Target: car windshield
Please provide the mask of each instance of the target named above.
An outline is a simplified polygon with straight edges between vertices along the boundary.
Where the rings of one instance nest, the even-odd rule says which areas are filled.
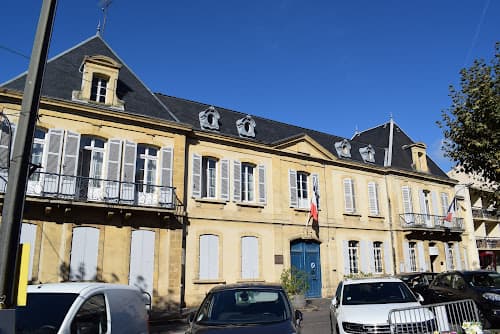
[[[466,278],[467,282],[476,287],[499,288],[500,288],[500,274],[496,272],[483,272],[481,273],[474,273],[470,275],[466,276]]]
[[[263,323],[269,323],[285,321],[290,318],[290,309],[286,297],[283,292],[279,290],[261,289],[235,289],[219,291],[209,294],[203,302],[197,315],[195,321],[200,324],[209,325],[249,325]]]
[[[48,333],[47,330],[51,330],[50,332],[56,333],[62,323],[67,312],[79,294],[61,293],[27,293],[27,306],[16,306],[16,333],[20,334],[33,333]]]
[[[403,303],[416,302],[415,296],[413,294],[403,282],[372,282],[368,283],[352,284],[346,284],[344,287],[342,305],[382,304],[393,303]]]

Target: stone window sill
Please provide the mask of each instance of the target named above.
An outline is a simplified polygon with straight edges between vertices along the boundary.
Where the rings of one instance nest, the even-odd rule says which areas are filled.
[[[247,202],[236,202],[236,205],[239,206],[246,207],[263,208],[265,207],[265,205],[261,203]]]
[[[224,200],[213,199],[209,198],[195,198],[195,201],[201,203],[218,204],[222,204],[224,205],[228,202]]]
[[[344,216],[355,217],[361,217],[361,214],[357,213],[343,213]]]
[[[198,280],[193,280],[193,283],[196,284],[226,284],[226,280],[222,279],[196,279]]]

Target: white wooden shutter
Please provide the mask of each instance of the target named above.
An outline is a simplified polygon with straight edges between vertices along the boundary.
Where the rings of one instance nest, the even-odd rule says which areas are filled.
[[[200,238],[199,271],[199,279],[217,279],[219,275],[218,273],[219,263],[219,251],[218,246],[219,240],[218,236],[214,235],[201,235]]]
[[[71,248],[70,269],[70,280],[82,281],[95,280],[97,272],[98,249],[99,231],[97,228],[87,227],[78,227],[73,229],[73,235]]]
[[[137,145],[136,143],[126,140],[123,146],[123,162],[122,175],[121,196],[120,194],[121,199],[126,201],[130,201],[134,200],[135,194],[135,169],[136,165]]]
[[[119,195],[120,182],[120,175],[121,157],[122,149],[121,147],[122,143],[121,139],[109,139],[107,145],[107,153],[106,157],[107,163],[106,173],[105,196],[107,200],[113,200],[118,199]]]
[[[225,202],[229,201],[230,196],[229,177],[230,172],[229,168],[229,160],[225,159],[221,160],[221,193],[220,195],[222,200],[227,201]]]
[[[419,267],[418,267],[420,271],[427,271],[427,263],[425,259],[424,249],[424,245],[422,241],[418,241],[417,244],[418,259],[419,263],[418,262]]]
[[[344,240],[342,241],[342,245],[344,264],[344,275],[348,275],[350,274],[350,270],[349,251],[349,242],[348,240]]]
[[[425,194],[423,190],[419,188],[420,209],[420,213],[424,215],[430,214],[427,211],[427,207],[425,203]]]
[[[410,257],[409,244],[407,240],[404,240],[403,243],[403,251],[405,267],[405,271],[408,272],[412,272],[411,264],[410,261]]]
[[[466,248],[464,246],[463,251],[463,257],[464,265],[463,270],[470,270],[468,263],[468,253]]]
[[[316,183],[316,190],[318,198],[317,197],[318,212],[320,209],[320,203],[319,199],[320,195],[319,176],[317,173],[313,173],[311,176],[312,186],[311,184],[312,193],[311,191],[311,196],[314,196],[314,186]]]
[[[173,172],[172,168],[173,162],[173,147],[162,147],[161,150],[161,161],[160,184],[161,186],[159,196],[159,203],[167,205],[173,205],[173,191],[172,184]]]
[[[445,242],[444,244],[445,254],[446,270],[452,270],[452,265],[450,260],[449,247],[447,243]]]
[[[448,194],[446,193],[441,193],[441,213],[444,216],[448,215],[447,214],[448,209],[449,205],[449,201]]]
[[[375,260],[374,247],[374,243],[370,241],[367,243],[368,249],[368,258],[365,260],[368,261],[369,267],[369,272],[371,273],[375,273]],[[383,261],[383,259],[379,259],[382,261]]]
[[[360,263],[360,268],[363,273],[367,273],[370,272],[369,253],[369,241],[365,240],[361,240],[360,245]]]
[[[377,184],[374,182],[369,182],[368,185],[369,208],[370,215],[374,215],[375,216],[379,215],[378,198]]]
[[[195,198],[199,198],[201,197],[202,167],[202,158],[200,155],[193,153],[192,158],[192,197]]]
[[[385,264],[384,262],[385,268],[385,273],[387,274],[391,274],[393,273],[392,264],[392,254],[393,250],[390,244],[390,240],[386,240],[384,243],[384,258]]]
[[[142,291],[148,292],[152,297],[153,293],[153,281],[155,249],[155,232],[147,230],[136,230],[132,232],[131,240],[130,257],[129,284],[137,287]]]
[[[238,202],[242,201],[241,200],[241,162],[237,160],[233,161],[233,191],[233,201]]]
[[[403,210],[405,214],[405,222],[409,224],[414,223],[413,210],[412,206],[411,193],[411,188],[407,186],[403,186],[402,189]]]
[[[20,240],[20,244],[30,244],[30,252],[28,274],[28,280],[31,281],[33,277],[33,264],[35,248],[36,239],[37,225],[36,224],[22,223],[21,233]]]
[[[80,134],[75,132],[70,131],[66,131],[64,144],[63,155],[62,171],[61,172],[62,176],[60,186],[60,193],[67,195],[74,195],[76,190],[77,177],[76,179],[80,140]]]
[[[353,183],[352,179],[344,179],[343,184],[344,182],[344,192],[345,208],[345,212],[348,213],[355,213],[354,194],[353,187]]]
[[[297,197],[297,174],[295,170],[290,169],[289,172],[289,180],[290,200],[290,207],[295,208],[298,206]]]
[[[63,139],[63,130],[59,129],[49,129],[48,134],[48,138],[47,153],[45,157],[44,166],[45,172],[49,174],[44,175],[44,193],[57,193],[58,189],[59,178],[61,159]]]
[[[454,244],[454,249],[453,253],[455,257],[455,270],[462,270],[462,264],[460,250],[459,244],[460,243],[456,242]]]
[[[5,121],[0,124],[0,168],[7,169],[9,164],[9,161],[11,157],[13,149],[13,139],[15,138],[11,132],[12,124],[10,129],[7,122]]]
[[[258,238],[251,236],[241,237],[241,278],[246,279],[255,279],[259,278],[259,271],[258,258],[259,254],[258,249]]]
[[[266,170],[265,165],[260,165],[259,164],[258,169],[259,195],[259,203],[264,204],[266,203]]]
[[[432,210],[433,210],[432,214],[436,216],[439,216],[439,206],[437,193],[434,191],[431,192],[432,206]]]

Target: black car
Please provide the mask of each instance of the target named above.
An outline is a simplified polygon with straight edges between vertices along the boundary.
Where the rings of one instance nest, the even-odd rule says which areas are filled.
[[[279,334],[300,333],[300,323],[302,319],[302,313],[298,310],[294,312],[285,292],[281,286],[273,284],[235,284],[214,287],[210,290],[197,311],[190,318],[190,324],[186,334],[237,333],[255,333],[264,334],[268,333]]]
[[[481,320],[485,328],[500,328],[500,276],[499,272],[481,270],[479,271],[452,271],[440,274],[435,278],[429,287],[427,297],[424,301],[425,304],[446,302],[467,299],[472,299],[479,308]]]
[[[407,284],[410,289],[416,294],[420,294],[425,299],[427,297],[428,291],[427,291],[430,284],[433,280],[438,274],[433,272],[413,272],[409,273],[402,273],[395,276],[400,279]]]

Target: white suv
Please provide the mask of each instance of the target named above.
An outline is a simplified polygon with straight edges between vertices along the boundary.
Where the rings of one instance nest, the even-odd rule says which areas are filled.
[[[337,290],[330,307],[330,323],[331,333],[341,334],[348,333],[391,333],[390,326],[388,319],[390,310],[411,307],[420,306],[420,301],[424,301],[421,296],[416,297],[404,282],[399,279],[393,278],[368,278],[364,279],[348,279],[339,283]],[[434,322],[434,316],[425,308],[426,315],[423,322]],[[420,332],[421,328],[427,328],[426,323],[419,324],[415,324],[419,329],[415,328],[416,332]],[[408,333],[414,333],[411,329]]]

